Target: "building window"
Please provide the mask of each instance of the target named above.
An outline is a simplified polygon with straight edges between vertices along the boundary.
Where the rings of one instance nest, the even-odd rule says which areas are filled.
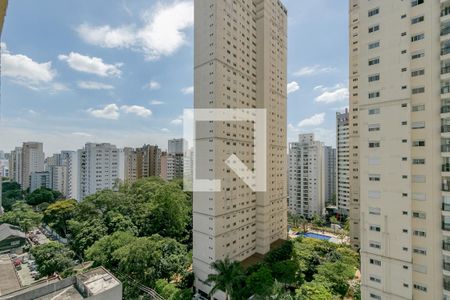
[[[381,266],[381,261],[379,260],[374,259],[370,259],[369,261],[371,265],[372,264],[377,266]]]
[[[412,160],[412,164],[415,165],[425,165],[425,159],[421,158],[413,158]]]
[[[411,38],[411,42],[414,42],[419,41],[424,39],[424,35],[422,32],[421,34],[413,35]]]
[[[414,70],[411,72],[411,76],[414,77],[421,76],[425,74],[425,70],[423,69],[417,69],[419,70]]]
[[[378,208],[369,207],[369,214],[372,215],[377,215],[377,216],[381,215],[381,210],[382,209]],[[380,230],[375,230],[378,231]]]
[[[423,50],[421,51],[420,51],[412,53],[411,58],[413,60],[421,58],[425,56],[425,54]]]
[[[374,42],[373,42],[368,45],[369,50],[370,49],[374,49],[379,47],[380,46],[380,42],[378,41]]]
[[[379,14],[379,8],[374,8],[376,9],[372,9],[368,11],[368,17],[371,17],[376,15]]]
[[[371,75],[368,77],[368,81],[370,82],[379,81],[380,79],[380,74],[373,74],[375,75]]]
[[[371,92],[368,94],[368,98],[371,99],[379,98],[380,96],[380,92],[378,91],[373,91],[375,92]]]
[[[417,212],[413,212],[413,214],[412,214],[414,218],[422,219],[426,219],[426,213],[424,212],[419,212],[415,211]]]
[[[369,226],[370,231],[381,232],[381,227],[378,225],[370,225],[370,228]]]
[[[413,122],[411,126],[413,130],[414,129],[424,129],[425,127],[425,122],[423,121],[419,122]]]
[[[413,88],[412,90],[412,94],[417,94],[424,93],[425,91],[425,87],[416,87],[418,88]]]
[[[411,6],[414,7],[416,6],[424,3],[424,0],[411,0]]]
[[[423,15],[421,16],[413,17],[411,20],[411,24],[416,24],[424,21],[424,17]]]
[[[368,112],[369,115],[373,115],[381,113],[380,112],[380,108],[372,108],[374,109],[369,109]]]
[[[372,275],[370,275],[369,278],[370,281],[378,283],[381,283],[381,279],[379,277]]]
[[[423,104],[419,105],[416,105],[412,106],[412,110],[413,112],[424,111],[425,109],[425,105]]]
[[[372,141],[370,142],[369,143],[369,148],[379,148],[380,146],[380,142],[378,141]]]
[[[380,30],[380,28],[379,24],[371,26],[368,28],[368,32],[371,33],[375,32]]]
[[[380,124],[369,124],[368,126],[368,130],[369,132],[380,131]]]
[[[423,140],[415,140],[417,141],[413,141],[412,144],[413,147],[424,147],[425,145],[425,141]]]
[[[427,292],[427,287],[424,286],[419,284],[414,283],[413,285],[414,289],[424,292]]]
[[[426,232],[421,230],[414,230],[413,233],[414,236],[422,237],[426,237]]]
[[[381,249],[381,244],[379,242],[371,241],[369,243],[369,247],[376,249]]]
[[[370,298],[376,300],[381,300],[382,299],[381,296],[380,296],[376,294],[370,293]]]
[[[372,181],[379,182],[381,177],[379,174],[369,174],[369,181]]]
[[[368,64],[369,66],[376,65],[380,63],[380,58],[378,57],[376,58],[369,59]]]

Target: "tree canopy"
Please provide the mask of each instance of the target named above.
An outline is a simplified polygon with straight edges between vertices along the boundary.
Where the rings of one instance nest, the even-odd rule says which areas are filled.
[[[28,195],[26,197],[26,202],[30,205],[36,206],[44,203],[48,203],[50,204],[56,202],[57,200],[62,198],[62,194],[60,192],[56,191],[46,188],[39,188],[41,189],[37,189]]]
[[[73,257],[74,253],[65,246],[60,243],[56,242],[49,242],[49,243],[37,246],[32,248],[31,252],[34,257],[37,264],[37,269],[42,276],[48,276],[54,274],[55,272],[60,273],[68,269],[73,266]]]

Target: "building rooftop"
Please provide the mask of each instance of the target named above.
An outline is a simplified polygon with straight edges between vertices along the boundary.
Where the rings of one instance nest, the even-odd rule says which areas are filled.
[[[67,299],[76,300],[89,299],[105,292],[113,291],[113,293],[107,294],[110,300],[122,299],[122,291],[121,282],[105,269],[100,267],[87,272],[61,280],[55,279],[45,282],[33,285],[23,289],[7,294],[0,295],[0,300],[11,300],[15,299],[28,300],[63,300]]]
[[[19,227],[5,223],[0,225],[0,242],[8,238],[9,237],[14,236],[26,239],[25,233],[22,232]]]

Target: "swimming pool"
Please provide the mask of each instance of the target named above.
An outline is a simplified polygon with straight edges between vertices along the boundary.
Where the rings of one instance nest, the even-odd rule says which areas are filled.
[[[303,237],[318,239],[328,241],[332,238],[329,236],[324,235],[320,234],[312,233],[308,232],[308,233],[301,234],[303,233],[298,233],[299,236],[305,236]]]

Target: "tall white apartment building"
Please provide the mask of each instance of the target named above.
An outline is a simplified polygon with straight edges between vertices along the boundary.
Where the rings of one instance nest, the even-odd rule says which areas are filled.
[[[120,179],[120,151],[115,146],[108,143],[99,144],[91,143],[87,143],[84,148],[85,149],[78,150],[78,162],[79,166],[78,183],[78,198],[75,200],[81,200],[88,196],[105,189],[113,189]]]
[[[63,194],[70,199],[81,200],[79,193],[79,179],[80,165],[78,159],[78,155],[77,151],[61,151],[61,164],[65,167],[66,171],[66,178],[65,191]]]
[[[27,190],[30,186],[30,176],[32,172],[40,172],[44,171],[44,164],[45,156],[43,150],[43,144],[38,142],[24,142],[22,148],[22,189]]]
[[[332,203],[336,195],[336,149],[330,146],[324,146],[323,149],[324,173],[324,199],[325,203]]]
[[[336,130],[337,160],[337,168],[336,185],[337,189],[336,196],[337,207],[340,214],[348,216],[350,209],[350,203],[349,166],[350,168],[349,161],[350,157],[349,152],[349,114],[347,108],[344,113],[336,113]],[[351,227],[356,228],[359,230],[359,227]]]
[[[446,0],[388,0],[350,0],[349,24],[350,36],[350,161],[350,206],[351,226],[360,228],[359,240],[361,252],[362,284],[362,299],[450,299],[450,182],[448,163],[450,158],[449,111],[450,91],[450,1]]]
[[[15,149],[11,151],[10,155],[9,164],[9,179],[22,185],[22,148],[20,147],[16,147]]]
[[[299,142],[289,143],[288,166],[289,210],[291,214],[298,214],[310,219],[315,215],[323,216],[325,209],[325,173],[324,146],[322,142],[314,141],[314,134],[299,134]]]
[[[51,173],[48,171],[42,171],[40,172],[32,172],[29,176],[29,189],[30,193],[31,193],[38,189],[45,188],[50,189],[52,188],[51,177]]]
[[[286,122],[287,23],[287,10],[279,0],[195,0],[195,7],[195,90],[195,108],[242,109],[260,108],[267,110],[267,192],[253,192],[224,162],[234,153],[250,169],[257,169],[253,162],[254,143],[252,122],[198,122],[196,137],[196,177],[200,179],[221,179],[221,192],[194,192],[193,219],[193,266],[196,277],[195,284],[198,292],[206,297],[212,286],[204,281],[212,271],[210,263],[228,257],[232,260],[243,261],[253,256],[266,254],[274,242],[287,237]],[[225,299],[221,292],[213,296],[218,299]]]

